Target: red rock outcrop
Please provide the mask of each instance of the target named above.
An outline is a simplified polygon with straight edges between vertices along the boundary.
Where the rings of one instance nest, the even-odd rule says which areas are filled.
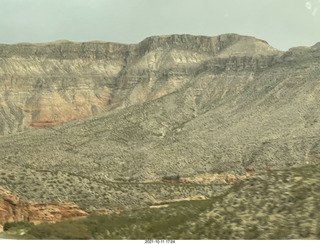
[[[0,231],[4,230],[3,229],[3,225],[7,222],[29,221],[35,224],[39,224],[43,222],[49,222],[51,223],[60,221],[66,219],[70,219],[75,218],[84,217],[88,215],[85,211],[81,210],[76,204],[72,203],[50,203],[28,202],[20,202],[17,196],[8,191],[1,187],[0,188]]]

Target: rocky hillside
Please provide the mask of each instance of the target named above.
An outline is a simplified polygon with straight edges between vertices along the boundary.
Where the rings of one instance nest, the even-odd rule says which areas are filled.
[[[21,131],[31,128],[39,128],[98,114],[102,112],[117,108],[123,108],[153,100],[176,91],[192,80],[195,76],[209,65],[214,66],[218,70],[250,67],[251,71],[263,67],[271,62],[270,58],[262,59],[261,56],[272,57],[280,53],[263,41],[250,37],[229,34],[213,37],[184,35],[158,36],[148,38],[138,44],[127,45],[123,44],[98,42],[76,43],[65,41],[61,41],[44,44],[32,44],[24,43],[12,45],[0,44],[0,134],[4,135]]]
[[[4,237],[18,239],[143,239],[158,240],[167,239],[171,240],[180,239],[202,240],[231,239],[235,240],[251,239],[255,240],[265,239],[269,240],[308,239],[320,239],[320,215],[319,211],[320,191],[320,169],[318,164],[254,174],[253,176],[228,190],[226,194],[205,200],[176,202],[163,204],[149,208],[133,211],[125,211],[119,214],[104,216],[91,215],[87,218],[71,221],[62,222],[55,224],[42,224],[30,228],[21,236],[4,234]]]
[[[36,63],[42,58],[51,62],[33,66],[24,65],[30,72],[38,67],[39,78],[47,79],[42,86],[34,86],[34,93],[23,93],[11,91],[4,91],[8,96],[3,100],[4,132],[20,130],[29,126],[53,120],[41,119],[43,114],[60,114],[52,111],[59,110],[61,115],[76,118],[82,109],[92,111],[90,92],[84,89],[87,99],[80,105],[76,102],[82,81],[99,90],[100,85],[110,92],[105,107],[99,104],[100,111],[111,110],[97,115],[49,127],[3,136],[0,141],[0,185],[18,194],[23,200],[75,202],[86,210],[107,210],[146,206],[156,202],[196,196],[212,197],[225,191],[230,186],[226,183],[198,180],[217,175],[236,175],[240,179],[249,171],[270,170],[319,162],[320,154],[320,115],[319,111],[320,93],[320,49],[305,47],[293,48],[284,53],[275,50],[265,42],[254,38],[231,34],[214,37],[201,37],[185,35],[178,35],[148,38],[137,45],[128,45],[97,43],[76,44],[63,42],[43,45],[23,44],[27,47],[24,52],[18,50],[22,44],[6,46],[7,52],[2,51],[8,72],[15,69],[6,60],[13,59],[19,54],[21,59],[34,59]],[[68,106],[46,100],[44,108],[32,113],[24,111],[29,101],[43,101],[43,97],[52,94],[62,97]],[[87,45],[98,51],[90,59],[87,67],[70,64],[84,58],[79,53]],[[114,73],[107,71],[108,63],[116,65],[123,51],[125,56]],[[192,184],[173,184],[165,180],[182,178]],[[53,51],[58,47],[63,49],[59,63]],[[14,93],[26,98],[32,94],[40,99],[19,100]],[[88,72],[86,76],[75,69],[80,66]],[[101,69],[92,70],[95,62],[101,62]],[[101,81],[107,76],[114,88]],[[22,120],[16,119],[14,110],[21,115]],[[50,72],[51,78],[46,77],[43,72]],[[58,69],[51,70],[53,62]],[[54,82],[54,72],[59,78]]]

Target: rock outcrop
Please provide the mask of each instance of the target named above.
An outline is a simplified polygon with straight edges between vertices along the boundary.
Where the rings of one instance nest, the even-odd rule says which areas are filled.
[[[24,202],[20,202],[17,196],[8,191],[1,187],[0,188],[0,231],[4,230],[3,229],[3,225],[7,222],[11,222],[26,221],[38,224],[44,222],[48,222],[52,223],[66,219],[70,219],[82,217],[87,216],[87,213],[79,208],[76,204],[72,203],[42,203]]]

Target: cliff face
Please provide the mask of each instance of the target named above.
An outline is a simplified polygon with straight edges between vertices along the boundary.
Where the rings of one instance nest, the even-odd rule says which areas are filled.
[[[18,132],[31,128],[40,128],[94,115],[117,108],[122,108],[156,99],[179,89],[205,69],[211,68],[221,72],[225,70],[255,70],[262,69],[274,63],[275,57],[281,53],[264,42],[255,38],[231,34],[214,37],[197,36],[185,35],[159,36],[148,38],[138,44],[129,45],[113,43],[96,42],[78,43],[63,41],[44,44],[30,44],[0,45],[0,135]]]
[[[17,196],[8,191],[1,187],[0,188],[0,231],[4,230],[3,229],[3,225],[7,222],[29,221],[37,224],[44,222],[48,222],[52,223],[66,219],[77,218],[87,216],[87,213],[79,208],[76,204],[70,203],[42,203],[20,202]]]
[[[37,128],[52,125],[95,114],[112,108],[110,98],[112,90],[115,85],[115,78],[126,63],[125,58],[130,46],[108,43],[89,43],[81,44],[66,42],[60,42],[44,45],[23,44],[11,45],[0,45],[0,100],[1,106],[0,131],[4,134],[24,130],[30,127]]]

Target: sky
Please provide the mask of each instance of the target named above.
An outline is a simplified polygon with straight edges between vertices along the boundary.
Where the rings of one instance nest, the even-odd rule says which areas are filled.
[[[228,33],[234,33],[256,37],[265,40],[272,46],[281,50],[285,51],[294,46],[311,46],[320,41],[320,0],[0,0],[0,43],[12,43],[27,42],[38,43],[65,40],[80,42],[99,40],[101,41],[127,43],[137,43],[149,36],[175,34],[187,34],[213,36]]]

